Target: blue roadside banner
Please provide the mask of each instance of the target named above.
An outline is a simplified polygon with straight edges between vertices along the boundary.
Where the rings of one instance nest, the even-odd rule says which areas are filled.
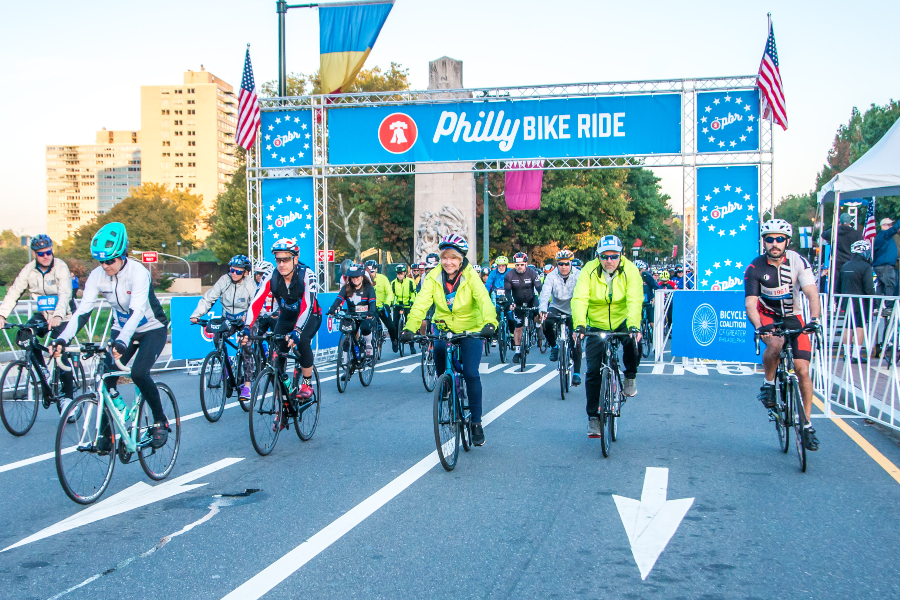
[[[747,318],[744,303],[745,294],[741,291],[688,291],[675,293],[673,301],[672,335],[671,352],[673,356],[761,364],[761,356],[756,355],[753,326]]]

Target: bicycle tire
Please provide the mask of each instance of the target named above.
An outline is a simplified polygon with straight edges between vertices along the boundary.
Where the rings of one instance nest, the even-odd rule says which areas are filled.
[[[460,443],[460,428],[455,415],[455,402],[453,390],[453,379],[449,373],[445,373],[438,380],[435,387],[433,410],[434,431],[438,457],[445,470],[451,471],[456,467]]]
[[[533,333],[537,340],[537,345],[539,350],[541,354],[545,354],[548,351],[549,347],[546,341],[546,339],[543,333],[543,328],[538,326],[535,323]]]
[[[375,366],[377,360],[374,356],[371,358],[363,356],[365,362],[363,366],[359,371],[359,380],[364,387],[368,387],[371,383],[373,379]]]
[[[528,328],[524,327],[522,332],[522,336],[520,340],[520,371],[524,372],[526,368],[528,348],[530,341],[528,334]]]
[[[114,425],[108,409],[104,405],[105,418],[110,425],[110,452],[102,457],[95,449],[88,451],[68,451],[70,447],[78,445],[82,439],[86,441],[96,439],[96,412],[98,405],[95,393],[78,396],[69,406],[61,417],[58,425],[55,443],[55,465],[59,481],[66,495],[72,500],[81,505],[91,504],[101,497],[107,488],[112,477],[116,461]],[[75,417],[74,421],[70,423],[70,417]]]
[[[249,423],[251,442],[256,452],[261,456],[265,456],[271,453],[275,446],[281,430],[281,424],[283,416],[283,410],[280,386],[275,373],[271,367],[267,367],[260,374],[254,384],[249,415]]]
[[[804,443],[802,431],[806,423],[806,418],[805,411],[797,382],[792,380],[789,383],[789,391],[793,414],[793,421],[795,440],[801,472],[806,472],[807,468],[807,452]]]
[[[622,397],[621,381],[619,379],[618,374],[613,379],[613,386],[610,403],[610,415],[608,419],[608,425],[611,441],[616,443],[617,439],[618,418],[617,413],[620,410]],[[617,406],[617,410],[612,409]]]
[[[790,438],[790,428],[786,426],[787,410],[789,406],[789,401],[786,382],[780,379],[778,388],[779,396],[776,401],[776,406],[774,410],[776,432],[778,436],[780,449],[783,453],[787,453],[790,446],[789,442]]]
[[[350,377],[350,371],[348,361],[350,355],[351,341],[349,337],[345,334],[341,334],[338,346],[338,354],[336,364],[336,377],[335,377],[337,388],[339,393],[344,393],[347,387]],[[345,355],[345,344],[347,349]]]
[[[500,324],[501,329],[500,334],[498,337],[498,349],[500,358],[500,362],[504,364],[507,362],[507,347],[508,335],[507,326],[504,318],[504,322]]]
[[[169,386],[163,383],[156,382],[156,386],[159,391],[162,408],[167,417],[169,428],[169,434],[165,445],[157,449],[152,448],[149,444],[138,448],[138,458],[142,468],[147,476],[157,481],[167,478],[174,468],[180,449],[181,420],[179,408],[174,394]],[[138,420],[135,426],[139,427],[137,438],[140,442],[145,432],[154,422],[152,411],[143,396],[138,411]]]
[[[567,372],[568,362],[567,347],[566,342],[563,338],[557,341],[559,348],[558,365],[558,369],[560,381],[560,388],[561,400],[565,400],[565,395],[568,390],[567,378],[568,378]]]
[[[432,343],[428,343],[422,351],[421,357],[422,369],[422,377],[424,386],[427,392],[433,392],[435,387],[437,377],[436,372],[436,366],[434,362],[434,349]]]
[[[649,358],[652,352],[652,332],[649,324],[647,321],[643,321],[641,325],[641,354],[643,358]]]
[[[209,353],[205,358],[201,368],[199,385],[200,389],[200,399],[202,411],[206,419],[210,422],[218,421],[224,410],[226,396],[225,391],[227,377],[221,354],[217,349]]]
[[[39,382],[35,381],[31,371],[25,361],[17,360],[8,364],[0,378],[0,419],[9,433],[17,437],[26,435],[35,422],[42,392]]]
[[[302,441],[309,441],[313,436],[316,429],[319,417],[320,405],[320,391],[319,378],[317,370],[313,365],[313,372],[312,376],[314,392],[312,397],[303,401],[297,408],[299,413],[295,420],[295,429],[298,436]]]
[[[608,430],[607,421],[609,416],[610,400],[610,374],[609,370],[604,370],[601,381],[600,402],[599,411],[601,438],[601,450],[604,458],[608,458],[610,454],[610,431]]]
[[[232,365],[232,370],[237,388],[238,396],[238,402],[242,409],[246,412],[249,410],[249,399],[241,398],[240,394],[243,384],[249,377],[244,371],[244,363],[239,353],[230,358]],[[225,406],[225,402],[223,400],[223,410]],[[230,390],[228,396],[230,399]]]

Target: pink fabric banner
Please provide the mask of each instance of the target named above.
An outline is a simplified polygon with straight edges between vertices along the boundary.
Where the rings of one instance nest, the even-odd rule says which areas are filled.
[[[506,169],[526,169],[524,170],[507,170],[505,177],[505,196],[508,210],[539,210],[541,206],[541,191],[543,172],[543,161],[517,161],[505,163]]]

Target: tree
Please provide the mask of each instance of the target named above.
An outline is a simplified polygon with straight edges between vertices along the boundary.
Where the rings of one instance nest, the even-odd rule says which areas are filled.
[[[814,193],[799,195],[789,195],[781,199],[775,209],[775,213],[779,219],[784,219],[793,225],[793,233],[791,247],[795,249],[800,249],[800,244],[799,227],[810,227],[815,224],[817,205],[816,197]]]
[[[369,69],[362,69],[354,81],[341,93],[348,93],[408,90],[410,86],[408,80],[409,70],[392,61],[387,71],[382,71],[381,67],[375,66]],[[287,76],[287,96],[301,96],[309,94],[322,94],[320,76],[318,71],[310,75],[299,73],[292,73]],[[277,80],[272,80],[260,85],[261,96],[268,97],[278,97],[278,84]]]
[[[169,248],[175,248],[179,239],[183,245],[192,246],[198,243],[195,237],[201,215],[202,198],[187,191],[169,189],[165,184],[145,183],[140,186],[131,189],[129,196],[106,213],[97,217],[81,227],[63,244],[60,254],[82,259],[90,259],[90,241],[99,228],[110,222],[122,222],[127,228],[130,248],[136,250],[159,250],[164,241]]]
[[[27,261],[31,259],[30,252],[22,247],[20,243],[20,238],[12,230],[8,229],[0,232],[0,285],[6,286],[10,286]]]
[[[247,253],[249,247],[247,217],[247,202],[245,161],[246,151],[238,146],[235,154],[236,162],[235,170],[230,180],[226,185],[226,190],[218,195],[207,221],[211,234],[207,241],[207,245],[214,253],[219,262],[225,263],[234,255]]]

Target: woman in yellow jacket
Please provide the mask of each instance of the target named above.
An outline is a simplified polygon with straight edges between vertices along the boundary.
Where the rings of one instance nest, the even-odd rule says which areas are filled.
[[[585,333],[585,328],[621,332],[631,332],[635,335],[623,342],[624,383],[623,392],[626,396],[634,396],[637,390],[635,380],[640,359],[640,354],[637,344],[640,340],[639,331],[643,298],[643,282],[638,268],[622,254],[623,244],[617,236],[604,236],[597,244],[597,258],[587,263],[581,271],[571,301],[573,323],[576,333]],[[605,352],[605,341],[597,337],[588,337],[585,344],[585,354],[587,365],[585,384],[587,400],[586,410],[589,418],[588,436],[594,438],[601,437],[599,414],[603,359]]]
[[[492,338],[497,325],[495,310],[485,287],[465,256],[468,251],[467,241],[459,235],[452,234],[442,238],[439,244],[441,268],[435,268],[424,278],[421,291],[417,295],[409,314],[406,326],[401,335],[401,343],[411,342],[431,306],[435,306],[434,323],[444,322],[443,326],[452,333],[477,332]],[[482,424],[482,387],[478,370],[483,349],[483,341],[476,338],[464,338],[460,344],[460,359],[467,388],[473,426],[471,439],[476,446],[482,446],[485,440]],[[435,341],[435,364],[439,378],[446,370],[447,342]]]

